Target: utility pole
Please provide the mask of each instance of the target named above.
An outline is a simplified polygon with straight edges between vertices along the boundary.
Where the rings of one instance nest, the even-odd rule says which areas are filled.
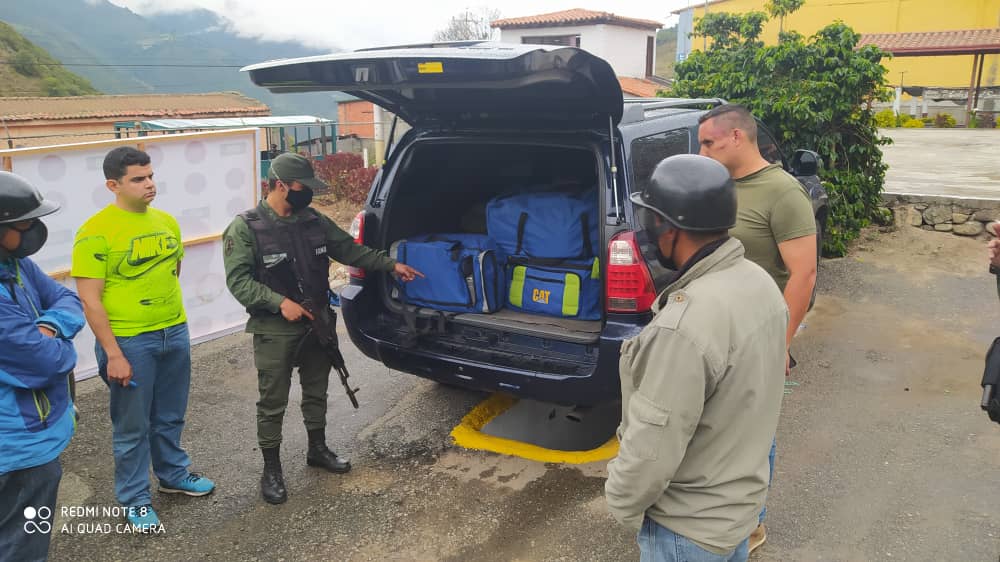
[[[708,15],[709,9],[709,0],[705,0],[704,7],[704,13],[703,17]],[[703,51],[707,52],[707,36],[703,36]]]
[[[8,148],[13,149],[14,147],[12,138],[8,127],[5,119],[0,115],[0,123],[2,123],[5,130],[6,131]]]

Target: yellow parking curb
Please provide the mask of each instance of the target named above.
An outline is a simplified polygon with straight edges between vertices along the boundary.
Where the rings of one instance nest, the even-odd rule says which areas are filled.
[[[482,450],[549,463],[583,464],[612,459],[617,455],[619,444],[615,436],[600,447],[586,451],[560,451],[486,434],[481,431],[487,423],[510,408],[518,401],[514,398],[503,394],[494,394],[470,411],[452,431],[450,435],[456,444],[467,449]]]

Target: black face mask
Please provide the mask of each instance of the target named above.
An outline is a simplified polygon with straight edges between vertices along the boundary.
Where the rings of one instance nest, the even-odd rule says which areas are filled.
[[[649,261],[656,260],[662,267],[672,270],[678,269],[672,257],[665,256],[660,249],[659,240],[661,236],[672,228],[670,224],[656,218],[653,212],[647,209],[641,208],[636,210],[641,230],[637,234],[637,242],[644,257]],[[676,247],[676,236],[672,245],[672,250]]]
[[[661,266],[667,269],[673,270],[677,270],[678,267],[674,260],[672,255],[669,257],[664,256],[658,243],[656,246],[656,257]],[[677,239],[675,236],[672,246],[672,254],[676,247]]]
[[[291,207],[293,211],[298,211],[310,205],[313,197],[313,192],[311,188],[304,186],[302,189],[297,191],[289,189],[286,198],[286,200]]]
[[[0,261],[8,257],[21,258],[25,258],[38,252],[44,245],[47,240],[48,231],[46,226],[39,220],[35,220],[27,230],[20,231],[20,243],[16,248],[10,251],[0,248]]]

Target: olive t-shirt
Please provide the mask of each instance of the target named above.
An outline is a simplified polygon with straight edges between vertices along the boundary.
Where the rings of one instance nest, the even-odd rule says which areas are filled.
[[[772,164],[748,176],[735,180],[738,205],[737,222],[730,234],[741,241],[745,248],[745,257],[765,269],[783,291],[790,275],[777,247],[779,243],[817,233],[810,198],[800,183],[777,164]]]
[[[151,207],[144,213],[127,212],[112,203],[92,217],[79,229],[74,243],[71,272],[72,277],[105,279],[102,302],[107,311],[111,329],[115,336],[132,336],[173,326],[186,321],[177,269],[184,252],[179,226],[175,218],[165,212]]]

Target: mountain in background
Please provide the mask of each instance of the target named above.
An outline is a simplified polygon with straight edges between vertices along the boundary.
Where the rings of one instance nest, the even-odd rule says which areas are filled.
[[[656,62],[655,75],[664,78],[674,78],[674,68],[676,61],[677,35],[678,32],[676,24],[675,26],[659,30],[656,36]]]
[[[288,94],[274,95],[252,84],[246,73],[240,73],[238,67],[266,60],[316,55],[326,52],[291,43],[266,41],[238,36],[225,28],[224,21],[207,9],[175,14],[163,14],[144,17],[104,0],[3,0],[0,18],[105,93],[190,93],[224,91],[237,91],[266,103],[275,115],[296,115],[307,114],[336,119],[334,103],[329,93]],[[200,65],[201,69],[182,65]]]
[[[99,93],[87,80],[65,69],[43,49],[33,44],[7,24],[0,22],[0,86],[0,96],[65,96],[95,94]]]

